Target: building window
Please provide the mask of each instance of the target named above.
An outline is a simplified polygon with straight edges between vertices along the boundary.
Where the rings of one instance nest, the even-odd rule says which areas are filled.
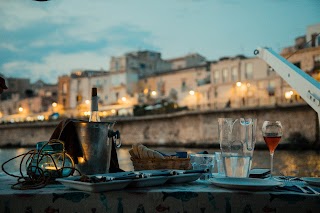
[[[271,74],[274,73],[274,69],[270,66],[268,66],[267,71],[267,76],[273,75]]]
[[[67,83],[63,83],[62,88],[62,92],[63,94],[67,94]]]
[[[214,97],[217,98],[218,96],[218,92],[216,87],[214,90]]]
[[[227,82],[228,80],[228,68],[227,70],[226,68],[222,70],[222,80],[223,82]]]
[[[232,81],[238,81],[238,71],[237,67],[232,67],[231,74]]]
[[[146,67],[147,66],[143,63],[140,63],[140,67],[141,69],[145,69]]]
[[[252,79],[253,77],[253,67],[252,63],[247,63],[245,66],[245,78],[248,79]]]
[[[295,62],[297,63],[293,63],[296,67],[301,68],[301,63],[299,62]]]
[[[218,83],[219,81],[220,75],[218,74],[220,74],[218,70],[217,70],[215,71],[214,72],[214,83]]]
[[[118,71],[120,67],[119,64],[119,62],[117,61],[115,61],[115,70]]]
[[[275,94],[275,82],[274,81],[270,81],[269,83],[268,81],[268,88],[267,88],[269,96],[274,96]]]
[[[181,85],[181,90],[182,92],[187,90],[186,81],[187,80],[183,79]]]
[[[314,58],[314,67],[320,67],[320,53],[319,55],[315,55]]]

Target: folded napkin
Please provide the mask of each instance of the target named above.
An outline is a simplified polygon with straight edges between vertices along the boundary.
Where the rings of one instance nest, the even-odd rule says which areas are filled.
[[[83,154],[79,138],[76,129],[75,123],[78,122],[88,122],[86,121],[74,119],[65,119],[60,122],[55,129],[50,138],[50,140],[53,139],[58,139],[64,142],[66,152],[72,157],[75,164],[78,164],[78,157],[82,157],[84,155]],[[110,167],[109,172],[112,173],[119,172],[123,172],[123,170],[119,168],[118,157],[117,158],[116,146],[115,142],[111,136],[112,144]]]

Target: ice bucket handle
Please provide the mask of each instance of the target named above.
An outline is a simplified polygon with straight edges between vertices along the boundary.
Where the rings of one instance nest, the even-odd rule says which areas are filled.
[[[113,130],[109,130],[108,133],[108,137],[113,139],[114,142],[115,140],[116,148],[120,148],[121,147],[121,143],[120,132],[118,130],[114,131]]]

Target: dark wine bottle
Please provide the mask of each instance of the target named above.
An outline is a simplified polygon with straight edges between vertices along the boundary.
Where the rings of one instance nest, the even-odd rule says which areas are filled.
[[[91,110],[89,120],[89,122],[100,122],[100,119],[98,111],[98,103],[97,88],[92,88],[91,103]]]

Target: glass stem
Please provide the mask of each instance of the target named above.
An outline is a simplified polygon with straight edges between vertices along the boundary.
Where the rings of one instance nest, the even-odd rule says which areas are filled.
[[[274,153],[270,153],[270,175],[271,179],[273,175],[273,161]]]

